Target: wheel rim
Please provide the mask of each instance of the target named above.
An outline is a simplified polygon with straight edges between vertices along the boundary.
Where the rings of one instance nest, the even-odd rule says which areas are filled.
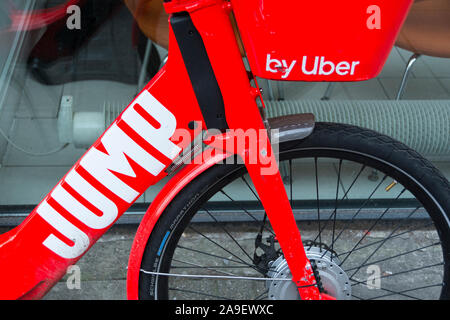
[[[352,297],[356,299],[404,299],[439,298],[446,278],[442,244],[433,221],[426,218],[429,213],[436,223],[441,219],[438,209],[427,203],[427,211],[419,199],[431,202],[427,195],[418,196],[415,202],[408,200],[408,194],[416,196],[417,191],[409,186],[408,177],[386,176],[381,168],[388,165],[377,159],[369,159],[367,155],[359,155],[355,158],[364,158],[365,165],[360,163],[356,165],[354,153],[339,151],[344,156],[331,162],[328,157],[329,153],[336,153],[337,149],[310,149],[286,152],[280,157],[286,159],[280,166],[285,178],[287,192],[295,212],[317,216],[315,220],[298,222],[306,249],[306,240],[313,241],[310,247],[323,247],[324,256],[328,252],[336,252],[342,269],[351,281]],[[258,234],[263,229],[262,238],[264,242],[272,233],[269,222],[262,226],[264,219],[255,206],[259,200],[247,175],[239,176],[243,169],[237,169],[227,177],[233,176],[236,180],[215,191],[215,197],[226,201],[254,224],[240,224],[240,231],[236,231],[237,223],[223,223],[224,214],[213,205],[202,205],[199,212],[203,217],[203,221],[210,220],[211,224],[195,222],[189,225],[183,234],[170,233],[162,248],[162,258],[156,270],[157,285],[155,289],[160,297],[167,298],[165,292],[168,288],[168,298],[221,299],[256,299],[271,298],[268,293],[275,282],[280,281],[280,274],[270,275],[270,268],[265,270],[255,264],[255,239],[248,236],[252,233]],[[298,199],[296,187],[299,168],[313,174],[309,188],[316,193],[315,199]],[[321,188],[324,184],[322,167],[326,165],[335,171],[334,198],[325,198]],[[237,181],[248,188],[249,195],[255,198],[253,203],[237,203],[235,194],[230,191]],[[362,177],[374,180],[366,198],[356,197],[359,181]],[[163,275],[159,273],[224,276],[222,279],[186,278]],[[375,196],[380,189],[392,195],[387,201]],[[173,258],[169,251],[179,239]],[[315,153],[309,163],[301,157]],[[373,168],[379,172],[378,178],[371,177]],[[275,250],[279,258],[280,251],[276,246]],[[315,203],[317,208],[307,208]],[[263,282],[262,277],[270,278]],[[265,252],[258,249],[260,254]],[[348,160],[350,153],[352,160]]]

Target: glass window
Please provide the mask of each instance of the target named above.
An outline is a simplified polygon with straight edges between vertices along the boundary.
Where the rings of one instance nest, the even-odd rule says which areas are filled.
[[[39,202],[104,130],[162,66],[167,55],[168,37],[168,22],[161,1],[131,0],[15,0],[0,2],[0,216],[26,215]],[[408,101],[436,100],[443,115],[449,116],[450,80],[450,11],[447,0],[426,0],[415,4],[381,74],[373,80],[352,83],[276,82],[260,80],[269,114],[275,114],[275,100],[314,101],[316,105],[357,100],[391,102],[394,109],[396,98]],[[450,169],[449,127],[443,127],[440,134],[413,131],[406,133],[394,125],[388,128],[376,122],[356,124],[372,127],[406,142],[436,162],[448,177]],[[317,114],[319,120],[355,122],[357,112],[348,112],[337,107]],[[136,203],[144,207],[151,201],[158,190],[157,186],[144,194]],[[406,82],[401,86],[407,66],[411,67]],[[401,107],[408,108],[406,101]],[[434,130],[432,123],[427,129]],[[397,117],[394,110],[391,117]]]

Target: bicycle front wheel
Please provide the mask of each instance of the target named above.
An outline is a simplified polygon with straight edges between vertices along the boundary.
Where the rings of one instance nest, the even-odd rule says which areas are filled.
[[[450,187],[448,182],[431,163],[401,143],[372,131],[343,124],[317,123],[313,134],[306,139],[280,144],[280,168],[308,257],[320,278],[318,284],[320,290],[341,299],[431,299],[448,298],[448,282]],[[205,172],[184,189],[165,210],[149,238],[142,261],[139,285],[139,297],[146,299],[299,299],[298,292],[290,279],[290,272],[262,206],[243,165],[218,164]]]

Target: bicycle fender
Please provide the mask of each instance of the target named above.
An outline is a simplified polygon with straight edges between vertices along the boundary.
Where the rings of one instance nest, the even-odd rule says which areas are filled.
[[[216,149],[214,156],[209,152],[204,152],[196,157],[201,157],[202,161],[195,160],[181,168],[169,181],[162,189],[155,198],[146,212],[137,230],[132,246],[129,258],[127,276],[127,298],[131,300],[137,300],[140,269],[142,259],[147,242],[151,234],[153,229],[161,215],[170,203],[180,191],[202,173],[214,165],[222,161],[232,154]],[[314,129],[315,120],[313,114],[298,114],[294,115],[273,118],[268,120],[268,128],[272,133],[272,137],[280,143],[298,139],[303,139],[310,135]]]
[[[142,257],[148,240],[156,223],[165,209],[178,193],[187,185],[203,172],[230,155],[223,153],[219,153],[200,164],[190,164],[186,165],[174,176],[168,182],[158,194],[153,201],[141,221],[133,242],[129,258],[127,276],[127,295],[128,299],[134,300],[138,299],[138,287],[140,268]]]

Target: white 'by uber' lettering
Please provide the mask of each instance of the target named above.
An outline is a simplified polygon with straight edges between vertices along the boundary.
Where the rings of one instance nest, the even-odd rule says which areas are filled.
[[[305,75],[314,75],[329,76],[335,74],[340,76],[355,75],[357,66],[360,65],[360,61],[354,61],[350,62],[346,61],[335,62],[327,60],[325,56],[316,56],[312,58],[303,55],[301,66],[301,72]],[[281,78],[286,79],[293,71],[296,66],[297,61],[293,60],[290,64],[284,59],[279,60],[279,59],[272,58],[270,54],[267,54],[266,61],[266,71],[273,73],[282,73]],[[300,70],[300,67],[296,68]]]
[[[309,70],[307,69],[308,61],[308,57],[304,55],[302,62],[302,72],[306,75],[323,75],[327,76],[336,73],[341,76],[350,75],[354,75],[356,67],[361,63],[358,61],[349,62],[345,61],[342,61],[336,64],[331,61],[327,61],[324,56],[320,57],[316,56],[314,59],[313,67]]]
[[[267,54],[266,67],[266,71],[268,71],[272,73],[276,73],[281,72],[284,74],[280,77],[284,79],[289,76],[297,61],[295,60],[294,60],[288,65],[287,61],[283,59],[282,61],[275,59],[271,58],[271,54]]]

